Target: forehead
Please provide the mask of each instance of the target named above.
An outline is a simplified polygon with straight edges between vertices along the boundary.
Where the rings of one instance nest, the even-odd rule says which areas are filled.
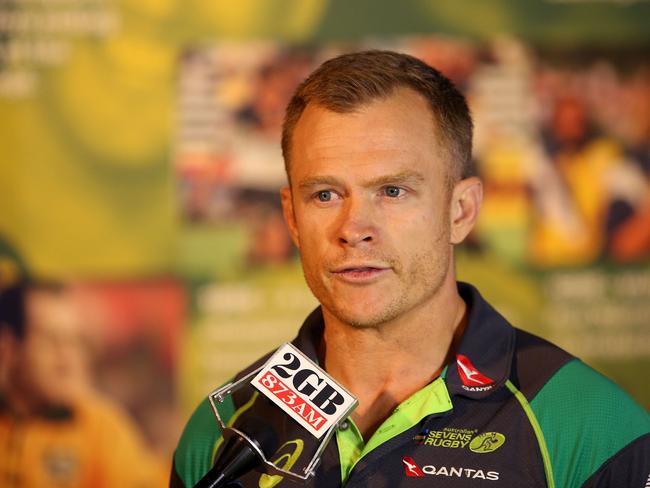
[[[349,113],[337,113],[318,105],[308,104],[295,127],[292,142],[290,174],[293,183],[307,173],[342,170],[351,171],[355,169],[374,172],[385,166],[388,171],[412,170],[416,167],[423,172],[439,173],[442,168],[442,152],[432,111],[423,96],[408,88],[398,88],[388,97],[372,101]]]
[[[65,333],[76,332],[81,328],[81,321],[76,301],[72,294],[66,291],[58,292],[47,290],[33,290],[28,292],[26,299],[26,305],[27,333],[48,331]]]

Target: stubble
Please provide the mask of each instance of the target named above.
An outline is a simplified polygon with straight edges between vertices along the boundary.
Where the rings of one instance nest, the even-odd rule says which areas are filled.
[[[366,253],[362,256],[367,261],[384,263],[391,267],[391,271],[394,275],[389,283],[377,283],[366,286],[384,287],[382,298],[366,303],[350,303],[350,297],[340,295],[341,290],[335,291],[334,279],[326,270],[337,268],[338,262],[345,262],[345,258],[332,262],[322,263],[314,268],[303,260],[303,274],[308,285],[314,295],[325,309],[340,322],[354,328],[379,328],[432,301],[441,289],[447,275],[452,257],[448,225],[443,225],[432,239],[430,246],[413,253],[412,257],[406,265],[392,255],[381,254],[376,252]],[[442,222],[448,223],[448,208]]]

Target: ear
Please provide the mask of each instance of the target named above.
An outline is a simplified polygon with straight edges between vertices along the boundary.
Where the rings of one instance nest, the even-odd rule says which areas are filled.
[[[461,180],[457,183],[453,190],[450,205],[450,240],[451,244],[460,244],[467,236],[473,228],[475,224],[483,198],[483,189],[481,180],[476,177],[472,177]]]
[[[0,386],[3,390],[8,388],[7,383],[9,381],[9,377],[12,373],[16,359],[19,342],[4,326],[0,330]]]
[[[300,248],[299,238],[293,205],[291,190],[289,186],[281,188],[281,200],[283,211],[284,220],[288,228],[293,242],[298,249]]]

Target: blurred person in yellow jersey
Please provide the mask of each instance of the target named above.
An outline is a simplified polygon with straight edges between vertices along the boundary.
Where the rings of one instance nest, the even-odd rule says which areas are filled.
[[[164,486],[168,470],[148,450],[134,424],[125,412],[111,400],[103,397],[91,387],[88,331],[84,324],[81,305],[73,287],[61,284],[22,284],[0,289],[0,486],[4,488],[91,487],[147,487]]]

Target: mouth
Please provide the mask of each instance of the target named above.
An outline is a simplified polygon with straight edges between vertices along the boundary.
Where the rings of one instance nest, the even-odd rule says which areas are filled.
[[[336,268],[332,272],[333,275],[346,282],[358,284],[371,282],[376,280],[380,277],[389,272],[391,268],[383,266],[373,265],[358,265],[348,265]]]

